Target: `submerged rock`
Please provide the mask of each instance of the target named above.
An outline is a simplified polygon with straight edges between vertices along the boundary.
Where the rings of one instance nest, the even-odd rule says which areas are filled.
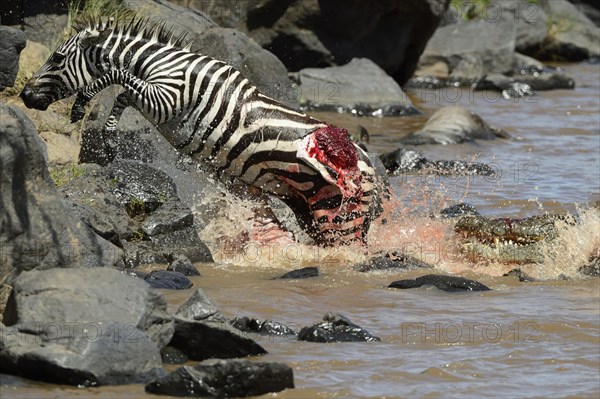
[[[370,259],[366,262],[353,266],[358,272],[366,272],[386,270],[410,270],[428,268],[433,268],[433,266],[410,255],[400,253],[397,251],[392,251],[383,255],[377,256]]]
[[[521,269],[515,268],[504,274],[503,276],[508,277],[513,277],[511,276],[517,277],[520,282],[527,282],[536,281],[524,272]]]
[[[158,289],[173,289],[178,290],[191,288],[193,284],[186,276],[181,273],[173,271],[155,270],[144,276],[144,280],[153,288]]]
[[[366,330],[350,321],[348,318],[342,315],[333,313],[326,313],[323,318],[323,322],[307,327],[302,328],[298,335],[298,340],[304,341],[329,343],[332,342],[365,342],[380,341],[380,338],[373,335]]]
[[[306,268],[297,269],[293,270],[282,275],[274,279],[301,279],[315,277],[319,276],[319,271],[318,267],[314,266],[304,267]]]
[[[175,316],[175,331],[172,339],[168,345],[181,350],[190,360],[203,360],[213,358],[221,358],[221,359],[260,355],[268,353],[265,349],[253,340],[243,335],[237,330],[223,322],[216,322],[191,320]]]
[[[263,395],[272,392],[280,392],[287,388],[294,388],[293,372],[290,367],[282,363],[253,362],[246,360],[233,359],[235,360],[207,360],[193,367],[185,366],[179,368],[170,374],[147,384],[145,388],[146,392],[162,395],[197,397],[242,397]]]
[[[440,108],[430,117],[422,129],[407,136],[400,140],[405,145],[444,144],[456,144],[477,139],[482,140],[493,140],[498,137],[501,138],[510,138],[510,135],[501,129],[491,127],[478,115],[462,107],[456,106]]]
[[[391,283],[388,287],[391,288],[407,289],[420,287],[424,285],[433,285],[440,290],[448,292],[471,291],[488,291],[492,289],[476,281],[467,279],[462,277],[442,275],[426,275],[414,279],[398,280]]]
[[[473,175],[490,176],[494,176],[495,171],[491,166],[481,163],[456,160],[429,160],[416,151],[401,147],[393,151],[385,153],[380,155],[380,159],[388,173],[392,173],[396,175],[406,173],[445,176],[468,176]]]
[[[465,216],[476,216],[480,215],[478,211],[472,205],[464,203],[460,203],[448,207],[441,210],[440,213],[441,217],[446,218],[453,218]]]
[[[0,325],[0,372],[22,375],[32,379],[42,379],[49,382],[88,386],[111,384],[124,384],[144,382],[161,375],[161,358],[159,349],[172,339],[174,328],[172,317],[166,313],[166,301],[141,281],[125,276],[112,268],[56,269],[24,272],[15,281],[12,295],[5,313],[4,325]]]
[[[278,336],[290,336],[297,335],[297,332],[291,328],[281,323],[270,320],[265,320],[263,321],[253,318],[244,317],[237,317],[231,320],[230,323],[233,327],[241,331],[256,333],[263,335]]]

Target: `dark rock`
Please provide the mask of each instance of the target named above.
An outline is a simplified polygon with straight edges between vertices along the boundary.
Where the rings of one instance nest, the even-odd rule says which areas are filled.
[[[392,282],[388,287],[393,288],[405,289],[410,288],[417,288],[426,285],[433,285],[439,289],[447,292],[470,291],[487,291],[491,289],[478,282],[464,278],[455,276],[437,275],[427,275],[416,278],[415,280],[400,280]]]
[[[82,166],[83,175],[61,186],[60,190],[69,201],[74,212],[99,235],[123,248],[128,266],[136,266],[140,263],[167,263],[167,255],[176,251],[196,262],[212,262],[212,256],[207,246],[200,240],[193,224],[194,218],[190,209],[180,201],[173,180],[165,173],[151,165],[129,160],[118,160],[103,169],[93,164]]]
[[[311,326],[302,328],[298,335],[298,340],[313,342],[347,342],[380,341],[380,339],[361,327],[353,323],[343,315],[332,313],[326,313],[322,322]]]
[[[597,26],[600,26],[600,8],[595,0],[569,0],[574,6]]]
[[[440,211],[440,215],[444,218],[453,218],[471,215],[480,215],[478,211],[471,205],[464,203],[459,203],[445,208]]]
[[[6,26],[0,25],[0,91],[4,90],[7,87],[12,87],[15,81],[19,67],[19,57],[20,53],[25,47],[27,38],[24,33],[19,30]]]
[[[237,330],[225,323],[214,322],[194,321],[181,318],[177,316],[175,318],[175,332],[169,345],[180,350],[192,360],[203,360],[213,358],[231,358],[262,355],[268,352],[265,349],[253,340],[243,335]]]
[[[209,248],[199,238],[196,229],[191,226],[169,233],[152,236],[147,240],[143,241],[137,243],[140,263],[150,264],[151,263],[168,263],[167,254],[171,253],[176,250],[187,257],[193,262],[214,262]]]
[[[10,272],[17,274],[22,271],[34,269],[46,269],[55,267],[110,266],[118,263],[122,257],[122,251],[95,233],[68,211],[69,207],[62,201],[50,177],[47,167],[45,145],[38,135],[31,121],[17,108],[0,104],[0,171],[0,235],[0,280]]]
[[[170,254],[167,259],[169,261],[169,265],[167,270],[179,272],[187,276],[200,276],[199,272],[187,256],[180,254],[174,255]]]
[[[29,378],[76,385],[94,385],[145,382],[160,375],[161,359],[159,349],[171,340],[174,329],[172,318],[166,311],[167,306],[165,300],[142,281],[125,276],[111,268],[92,268],[70,269],[55,268],[50,270],[35,270],[21,273],[14,283],[12,295],[4,315],[4,323],[0,337],[0,372],[22,375]]]
[[[390,173],[398,171],[405,172],[422,169],[429,161],[419,153],[413,150],[409,150],[403,147],[397,149],[380,155],[380,158],[388,173]]]
[[[179,272],[171,271],[156,270],[149,273],[144,279],[152,288],[159,289],[174,289],[178,290],[191,288],[193,284],[186,276]]]
[[[322,67],[345,64],[353,58],[369,58],[380,66],[400,84],[404,84],[411,76],[427,41],[436,29],[449,2],[445,0],[389,2],[349,2],[341,0],[322,1],[310,0],[299,2],[269,0],[262,2],[232,2],[233,9],[216,2],[199,2],[195,4],[220,24],[246,32],[263,47],[268,49],[284,62],[289,70],[296,71],[309,67]]]
[[[146,385],[145,390],[150,393],[173,396],[211,397],[242,397],[262,395],[271,392],[280,392],[287,388],[294,388],[293,375],[292,369],[287,365],[280,363],[253,362],[245,360],[234,359],[236,360],[213,360],[205,361],[193,367],[189,366],[183,366],[170,374]]]
[[[68,18],[68,8],[66,3],[59,1],[24,2],[20,0],[4,0],[0,9],[0,18],[3,25],[10,25],[24,32],[29,40],[41,43],[47,46],[56,45],[56,39],[67,28]]]
[[[366,272],[388,270],[410,270],[427,268],[433,268],[433,266],[410,255],[400,253],[396,251],[392,251],[382,255],[374,257],[365,262],[354,266],[355,269],[360,272]]]
[[[305,267],[300,269],[296,269],[286,273],[276,279],[301,279],[319,276],[319,271],[318,267],[312,266],[310,267]]]
[[[600,276],[600,256],[591,256],[588,261],[588,264],[585,265],[579,268],[578,271],[580,273],[587,276],[596,277]]]
[[[198,320],[214,322],[225,322],[225,319],[216,306],[204,292],[202,289],[197,289],[191,297],[184,303],[180,306],[175,315],[190,320]]]
[[[424,157],[418,152],[401,147],[393,151],[379,155],[388,173],[392,173],[395,175],[406,173],[412,173],[429,175],[450,176],[465,176],[469,175],[492,176],[495,174],[495,170],[489,165],[475,162],[457,161],[451,160],[439,160],[435,161],[429,160]]]
[[[298,74],[299,87],[301,95],[300,103],[311,109],[352,113],[359,116],[399,116],[420,114],[398,84],[371,60],[364,58],[359,59],[354,58],[346,65],[319,69],[309,68],[301,70]]]
[[[296,92],[287,76],[287,70],[280,60],[274,55],[261,47],[243,32],[220,27],[201,10],[182,7],[164,0],[124,0],[124,7],[149,15],[158,17],[158,21],[168,21],[169,27],[172,27],[176,35],[185,34],[187,39],[193,42],[191,49],[200,53],[228,63],[237,69],[264,93],[291,106],[297,106]],[[230,12],[235,3],[228,3],[225,8]],[[223,4],[214,4],[223,11]]]
[[[269,320],[262,321],[254,318],[249,318],[244,316],[242,317],[237,317],[231,320],[230,323],[233,327],[243,332],[249,332],[272,336],[284,336],[297,335],[297,332],[285,325],[275,321]]]
[[[484,140],[494,140],[496,137],[505,138],[511,137],[501,129],[491,127],[478,115],[462,107],[453,106],[439,109],[430,117],[422,129],[407,136],[402,138],[401,142],[406,145],[439,144],[455,144],[477,139]]]
[[[161,354],[162,360],[164,364],[180,364],[184,363],[188,361],[188,357],[184,353],[177,349],[169,346],[166,346],[161,349]]]
[[[506,276],[511,276],[517,277],[520,282],[527,282],[536,281],[520,269],[516,268],[511,270],[503,275],[503,276],[508,277]]]
[[[174,232],[193,225],[193,215],[190,209],[178,201],[169,201],[164,203],[157,209],[145,218],[145,219],[141,224],[141,229],[143,233],[151,237],[156,235]]]

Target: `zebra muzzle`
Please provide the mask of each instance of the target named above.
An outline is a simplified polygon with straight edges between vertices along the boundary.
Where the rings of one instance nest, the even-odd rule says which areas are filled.
[[[20,96],[24,103],[28,108],[32,108],[40,110],[46,110],[52,101],[50,96],[46,95],[42,93],[35,92],[32,88],[26,85],[20,94]]]

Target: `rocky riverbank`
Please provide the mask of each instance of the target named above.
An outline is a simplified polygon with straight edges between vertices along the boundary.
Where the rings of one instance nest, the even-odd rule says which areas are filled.
[[[85,386],[144,383],[148,393],[177,395],[248,396],[294,388],[293,370],[283,363],[236,359],[267,353],[252,334],[282,334],[294,341],[325,342],[382,340],[341,314],[327,313],[322,322],[296,329],[275,322],[244,317],[225,318],[202,290],[190,291],[196,263],[215,264],[214,243],[202,238],[224,214],[234,213],[235,201],[245,201],[249,214],[260,208],[267,218],[278,218],[301,242],[309,242],[283,205],[240,194],[238,199],[187,158],[179,155],[145,119],[132,109],[127,109],[115,133],[109,136],[102,129],[117,92],[110,88],[93,100],[82,123],[69,124],[70,101],[56,104],[43,112],[25,109],[15,95],[25,79],[43,63],[53,40],[66,29],[66,11],[59,6],[50,10],[23,9],[24,21],[12,20],[2,11],[2,21],[14,27],[0,26],[0,91],[0,137],[0,223],[0,316],[0,372],[58,383]],[[475,90],[497,90],[506,98],[533,96],[537,90],[574,89],[576,82],[560,70],[541,63],[558,60],[577,61],[599,57],[597,20],[589,20],[597,8],[564,1],[515,1],[516,7],[493,1],[478,9],[468,9],[465,1],[387,1],[381,4],[307,1],[287,8],[277,1],[228,3],[227,10],[216,2],[189,2],[189,8],[163,0],[125,0],[124,7],[151,18],[169,21],[177,34],[186,33],[193,42],[192,49],[230,63],[267,94],[291,106],[309,111],[332,111],[364,117],[411,117],[423,113],[413,94],[422,87],[471,87]],[[403,146],[379,154],[381,174],[490,176],[497,172],[486,164],[456,160],[431,160],[414,147],[445,144],[452,159],[452,146],[488,140],[512,140],[501,126],[491,126],[467,108],[450,106],[433,113],[423,127],[400,139]],[[463,216],[449,221],[460,234],[465,232],[465,249],[482,258],[520,263],[539,261],[541,254],[536,242],[556,239],[551,233],[537,238],[536,231],[549,225],[548,219],[515,220]],[[361,272],[424,270],[425,276],[390,283],[392,288],[410,288],[430,284],[447,291],[488,289],[471,280],[431,274],[432,264],[393,250],[351,267]],[[156,288],[190,290],[189,301],[172,313]],[[240,229],[222,237],[240,247],[247,239],[252,217],[237,220],[237,209],[231,225]],[[514,230],[525,224],[529,230],[517,236],[528,244],[516,262]],[[598,276],[598,256],[580,269],[584,275]],[[319,275],[314,266],[284,277],[294,279]],[[356,140],[369,149],[369,135],[383,133],[362,129]],[[168,373],[164,364],[200,361]],[[158,269],[148,273],[139,269],[146,264]],[[507,246],[500,252],[494,244],[501,241]],[[232,375],[240,384],[227,384]]]

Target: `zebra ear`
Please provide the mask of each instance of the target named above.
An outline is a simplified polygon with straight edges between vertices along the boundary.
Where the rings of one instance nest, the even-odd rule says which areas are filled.
[[[104,42],[108,38],[112,32],[112,29],[108,28],[101,31],[85,31],[80,39],[80,47],[86,47],[93,46]]]

